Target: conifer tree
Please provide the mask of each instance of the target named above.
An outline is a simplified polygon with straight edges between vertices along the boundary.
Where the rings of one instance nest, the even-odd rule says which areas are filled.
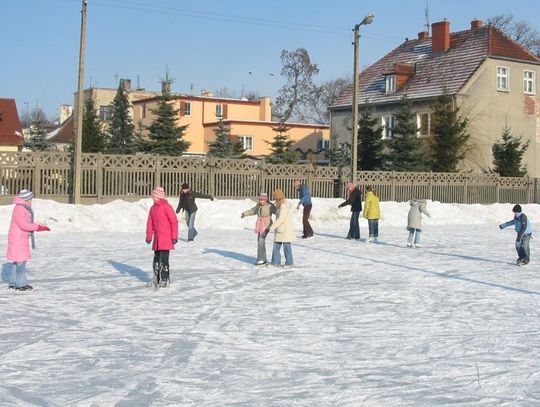
[[[230,130],[224,123],[222,117],[220,117],[218,123],[218,127],[213,130],[216,136],[214,141],[208,143],[208,155],[220,158],[241,158],[244,151],[242,144],[240,141],[233,142],[231,139]]]
[[[348,151],[342,146],[337,144],[336,140],[332,140],[332,147],[326,152],[326,156],[329,161],[331,166],[340,167],[345,167],[350,165],[351,161],[350,152]]]
[[[45,114],[40,107],[36,106],[33,110],[31,114],[31,124],[30,124],[28,140],[24,143],[24,147],[29,149],[33,151],[46,151],[50,149],[50,145],[47,140],[47,132],[45,128],[47,121]]]
[[[101,124],[98,118],[94,99],[90,96],[85,98],[82,125],[82,138],[81,151],[85,153],[92,153],[103,152],[105,148],[105,138]]]
[[[267,162],[274,164],[293,164],[297,162],[299,158],[299,153],[290,149],[294,143],[286,133],[289,129],[284,123],[280,123],[277,127],[272,129],[276,134],[272,142],[264,141],[270,146],[271,153],[267,157]]]
[[[130,111],[131,105],[125,85],[124,80],[120,80],[116,95],[111,105],[112,114],[108,124],[108,139],[107,152],[114,154],[127,154],[132,153],[136,150],[134,143],[134,127]]]
[[[360,146],[358,170],[370,171],[381,170],[383,163],[383,146],[382,136],[383,128],[377,125],[378,120],[371,115],[371,109],[369,106],[367,109],[363,109],[359,124],[359,133],[358,137]]]
[[[506,126],[503,130],[502,138],[492,146],[492,154],[494,161],[494,171],[505,177],[522,177],[527,175],[527,170],[526,166],[522,164],[523,157],[529,145],[529,141],[523,144],[521,137],[514,137],[510,128]]]
[[[409,99],[404,95],[400,101],[400,107],[394,116],[394,125],[392,129],[392,137],[387,143],[388,150],[385,154],[385,169],[395,171],[425,171],[428,169],[421,148],[421,140],[417,137],[418,129],[416,118],[416,114],[412,111]]]
[[[147,128],[149,132],[149,139],[147,151],[153,154],[179,156],[183,154],[190,146],[189,142],[183,140],[183,135],[188,125],[180,126],[177,123],[179,110],[175,108],[171,102],[172,97],[168,89],[173,81],[167,75],[164,81],[164,85],[162,93],[157,99],[157,107],[151,110],[155,117],[152,123]]]
[[[456,172],[458,169],[458,165],[466,156],[470,135],[468,132],[469,119],[460,116],[460,108],[454,105],[452,97],[447,94],[443,94],[435,102],[433,106],[433,113],[436,119],[433,128],[434,136],[430,139],[431,153],[431,170],[438,172]]]

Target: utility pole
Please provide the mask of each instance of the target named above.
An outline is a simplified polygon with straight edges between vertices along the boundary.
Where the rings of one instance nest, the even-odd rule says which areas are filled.
[[[81,171],[82,149],[82,129],[84,102],[84,66],[85,52],[86,22],[87,0],[82,0],[80,41],[79,58],[78,84],[77,99],[77,108],[75,112],[74,121],[75,138],[74,153],[73,180],[72,203],[79,204],[81,199]]]
[[[356,186],[357,176],[358,147],[358,78],[359,64],[358,57],[359,35],[359,30],[360,24],[356,24],[354,27],[354,54],[353,77],[353,95],[352,134],[352,140],[351,151],[352,169],[351,180]]]

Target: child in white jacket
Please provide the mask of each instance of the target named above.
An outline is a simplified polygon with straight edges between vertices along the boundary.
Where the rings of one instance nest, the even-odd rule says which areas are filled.
[[[291,217],[291,211],[285,199],[284,193],[279,188],[272,193],[275,200],[276,212],[276,219],[270,227],[270,230],[275,232],[275,236],[273,248],[271,264],[277,267],[281,265],[281,246],[283,245],[285,260],[284,268],[290,268],[294,267],[294,263],[291,244],[295,239],[295,234]]]
[[[431,218],[431,216],[427,209],[425,200],[415,199],[414,198],[410,200],[410,209],[408,214],[408,218],[407,229],[409,232],[407,247],[410,248],[414,247],[419,249],[421,246],[422,222],[422,213],[426,215]]]

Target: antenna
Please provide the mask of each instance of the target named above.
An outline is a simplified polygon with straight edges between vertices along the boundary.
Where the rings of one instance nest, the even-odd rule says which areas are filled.
[[[115,86],[116,86],[118,82],[119,75],[120,74],[116,73],[114,75],[114,80]]]
[[[425,11],[425,31],[429,33],[430,29],[429,16],[429,9],[428,2],[426,2]]]

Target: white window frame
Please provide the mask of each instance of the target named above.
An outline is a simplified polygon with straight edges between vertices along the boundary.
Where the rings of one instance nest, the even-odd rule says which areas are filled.
[[[497,66],[496,85],[496,87],[498,91],[510,92],[510,68],[505,66]]]
[[[431,123],[432,113],[428,112],[421,112],[417,113],[417,126],[418,130],[417,133],[417,137],[421,137],[422,136],[427,137],[431,136],[432,131],[431,126],[432,128]],[[427,118],[427,133],[425,134],[422,133],[422,123],[421,116],[426,114]]]
[[[396,91],[396,75],[394,74],[390,75],[386,75],[385,80],[385,93],[395,93]]]
[[[535,95],[536,93],[536,71],[528,70],[524,70],[523,73],[523,92],[526,94]]]
[[[317,149],[320,151],[329,150],[330,148],[330,140],[320,139],[318,142]]]
[[[223,116],[223,104],[216,104],[215,113],[216,117],[218,118]]]
[[[109,105],[100,105],[99,108],[99,117],[100,121],[108,121],[112,116],[112,107]]]
[[[243,149],[246,151],[253,151],[253,141],[254,137],[249,135],[240,135],[242,136],[238,136],[238,138],[242,143]]]
[[[381,117],[382,122],[383,132],[382,138],[383,140],[392,138],[392,134],[393,130],[392,130],[394,122],[394,119],[392,115],[386,115]]]
[[[191,116],[191,102],[185,101],[184,104],[184,116],[189,117]]]

